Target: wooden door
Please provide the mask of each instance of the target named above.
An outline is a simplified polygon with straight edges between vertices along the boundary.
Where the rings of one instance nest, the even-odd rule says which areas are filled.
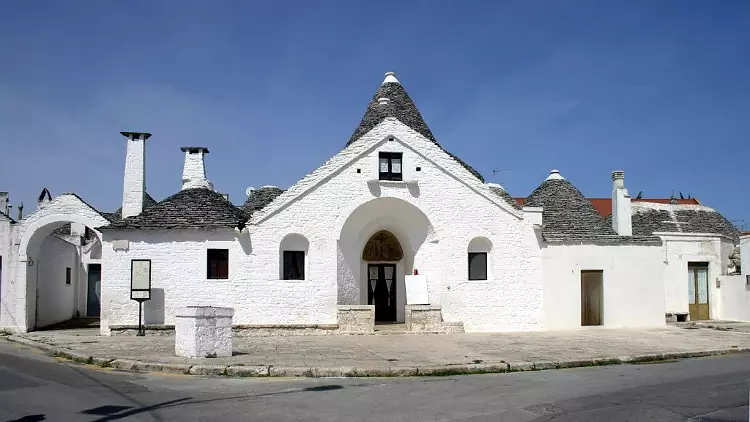
[[[591,326],[602,325],[603,305],[603,273],[600,269],[593,271],[581,271],[581,326]]]
[[[708,288],[708,264],[701,264],[697,263],[688,265],[688,278],[689,312],[691,320],[708,320],[710,317]]]
[[[368,296],[368,304],[375,305],[375,322],[396,322],[396,264],[368,264],[368,285],[369,289]]]

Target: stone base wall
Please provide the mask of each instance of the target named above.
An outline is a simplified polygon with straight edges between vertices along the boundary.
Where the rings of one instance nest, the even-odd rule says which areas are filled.
[[[375,325],[375,309],[374,305],[338,305],[338,325],[340,333],[373,333]]]
[[[144,325],[144,331],[147,336],[170,336],[174,335],[175,331],[174,325]],[[138,325],[114,325],[110,327],[110,336],[135,336],[138,331]]]
[[[283,336],[306,335],[323,335],[336,334],[338,330],[338,324],[260,324],[256,325],[236,325],[232,326],[233,335],[238,337],[259,336]],[[146,325],[144,328],[145,334],[149,336],[171,336],[175,335],[175,325]],[[137,334],[138,328],[137,326],[124,325],[110,326],[112,336],[133,336]]]
[[[233,327],[234,334],[239,337],[266,336],[298,336],[325,335],[336,334],[338,329],[338,324],[273,324],[271,325],[237,325]]]
[[[409,332],[426,332],[449,333],[464,332],[463,324],[459,323],[452,323],[444,322],[442,318],[442,308],[438,305],[406,305],[405,318],[406,330]]]

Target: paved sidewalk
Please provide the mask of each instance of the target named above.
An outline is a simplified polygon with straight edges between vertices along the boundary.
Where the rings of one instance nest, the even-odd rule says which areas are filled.
[[[683,326],[669,326],[655,329],[619,329],[591,328],[576,330],[514,333],[438,334],[291,336],[279,337],[243,337],[234,339],[234,356],[230,358],[187,359],[174,356],[174,338],[170,336],[131,336],[103,337],[95,330],[68,330],[39,332],[10,336],[9,340],[29,344],[75,360],[126,370],[156,371],[212,375],[247,376],[393,376],[516,371],[655,360],[743,352],[750,352],[750,332]]]

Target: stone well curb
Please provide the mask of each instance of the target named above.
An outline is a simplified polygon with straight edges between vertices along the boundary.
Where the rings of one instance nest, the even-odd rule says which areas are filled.
[[[269,365],[260,366],[165,363],[117,358],[113,359],[94,356],[32,340],[21,336],[12,335],[3,337],[9,341],[40,349],[54,356],[65,358],[76,362],[132,372],[157,372],[190,375],[204,375],[238,377],[394,377],[417,376],[440,376],[470,374],[503,373],[624,364],[629,363],[633,364],[699,357],[716,356],[750,352],[750,347],[683,352],[661,353],[563,361],[513,362],[490,362],[403,367],[377,367],[369,368],[347,367],[284,367]]]

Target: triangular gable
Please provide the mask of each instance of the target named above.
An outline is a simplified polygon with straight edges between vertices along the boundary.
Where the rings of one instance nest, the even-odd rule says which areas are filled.
[[[489,186],[484,184],[440,147],[422,135],[403,123],[392,117],[384,120],[367,133],[328,160],[320,167],[307,175],[274,200],[267,206],[252,217],[250,224],[255,225],[259,224],[300,198],[310,192],[346,167],[370,152],[383,142],[391,135],[404,145],[446,173],[462,183],[478,194],[510,214],[518,218],[522,218],[522,212],[515,209],[492,192]]]
[[[109,221],[104,214],[89,204],[76,194],[71,192],[67,192],[69,193],[64,193],[57,197],[52,200],[56,200],[61,197],[66,196],[71,196],[73,197],[83,204],[84,206],[98,214],[106,223],[109,223]],[[52,202],[49,203],[52,204]]]

